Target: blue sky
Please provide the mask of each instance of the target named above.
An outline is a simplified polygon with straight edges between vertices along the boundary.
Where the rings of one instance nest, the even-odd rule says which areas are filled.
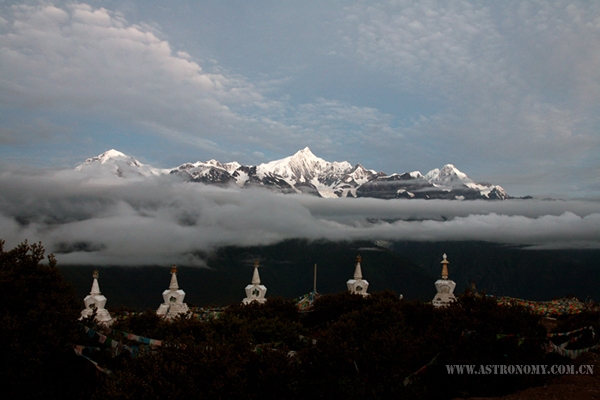
[[[213,159],[255,164],[290,155],[306,146],[327,161],[347,161],[389,173],[419,170],[423,173],[451,162],[474,179],[501,185],[513,195],[600,198],[600,2],[584,1],[391,1],[387,2],[363,1],[96,1],[80,2],[0,1],[0,167],[31,166],[49,168],[70,168],[112,147],[158,167],[174,167],[184,162]]]

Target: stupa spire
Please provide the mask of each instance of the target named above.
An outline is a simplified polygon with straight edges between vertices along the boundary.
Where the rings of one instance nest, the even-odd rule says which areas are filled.
[[[90,293],[92,295],[99,295],[101,294],[99,286],[98,277],[99,279],[99,272],[96,268],[93,273],[93,282],[92,287]]]
[[[179,288],[177,278],[177,268],[174,264],[171,268],[171,279],[169,287],[170,290],[178,290]]]
[[[261,281],[260,280],[259,271],[258,273],[259,264],[258,260],[255,260],[254,263],[254,270],[252,279],[251,283],[254,285],[260,285]]]
[[[444,252],[443,257],[443,261],[440,263],[443,265],[442,268],[442,279],[448,279],[449,274],[448,271],[448,267],[449,261],[447,260],[447,256]]]
[[[356,259],[356,263],[354,275],[354,279],[356,280],[360,280],[362,279],[362,275],[361,264],[362,259],[360,255],[358,255]]]

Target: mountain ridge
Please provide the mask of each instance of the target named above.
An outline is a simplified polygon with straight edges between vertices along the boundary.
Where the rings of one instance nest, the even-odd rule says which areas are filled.
[[[308,146],[290,156],[257,165],[243,165],[236,161],[225,163],[216,160],[188,162],[171,169],[158,169],[142,163],[132,157],[113,149],[107,151],[95,157],[89,158],[74,169],[80,171],[102,168],[111,170],[112,174],[120,178],[171,175],[177,176],[187,181],[220,185],[235,185],[239,187],[264,187],[282,193],[305,193],[327,198],[354,197],[370,197],[388,199],[446,199],[469,200],[479,199],[494,200],[505,200],[511,198],[501,186],[487,183],[477,183],[451,164],[446,164],[440,169],[433,169],[424,175],[418,171],[390,174],[368,169],[360,164],[353,165],[346,161],[338,162],[329,162],[313,154]]]

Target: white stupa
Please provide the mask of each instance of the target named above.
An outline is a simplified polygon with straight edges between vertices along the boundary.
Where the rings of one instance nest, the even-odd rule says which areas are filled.
[[[255,301],[263,304],[266,300],[265,296],[267,289],[264,285],[261,285],[260,277],[258,271],[259,265],[258,260],[254,260],[254,270],[251,284],[250,284],[245,287],[246,297],[242,301],[245,305]]]
[[[80,320],[92,316],[95,310],[96,313],[95,320],[99,325],[110,326],[114,322],[109,312],[104,308],[108,298],[101,294],[98,281],[99,275],[98,269],[93,272],[93,282],[90,294],[84,298],[85,309],[81,311],[81,315]]]
[[[443,261],[440,263],[443,265],[442,270],[442,279],[436,280],[435,285],[437,292],[432,302],[435,307],[445,306],[457,300],[455,296],[454,296],[453,292],[457,284],[453,281],[448,279],[448,266],[447,255],[443,253]]]
[[[355,294],[359,294],[364,296],[368,296],[367,290],[369,285],[368,281],[364,280],[362,276],[361,263],[361,257],[359,254],[356,259],[356,263],[354,275],[354,278],[347,281],[347,286],[350,293]]]
[[[189,313],[189,307],[183,301],[185,297],[185,292],[179,288],[177,278],[177,266],[171,266],[171,279],[169,289],[165,290],[162,294],[164,301],[159,307],[157,311],[157,315],[166,319],[171,319],[183,314]]]

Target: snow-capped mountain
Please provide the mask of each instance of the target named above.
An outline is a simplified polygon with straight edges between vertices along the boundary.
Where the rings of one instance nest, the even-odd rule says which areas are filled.
[[[122,178],[158,175],[168,175],[181,178],[187,181],[221,185],[236,185],[240,187],[262,187],[284,193],[307,193],[329,198],[350,197],[369,197],[389,199],[395,198],[452,199],[495,199],[502,200],[510,198],[502,187],[485,183],[476,183],[452,164],[448,164],[439,169],[432,170],[424,175],[417,171],[389,175],[367,169],[360,164],[353,166],[347,162],[330,162],[315,156],[307,146],[291,156],[255,166],[247,166],[234,162],[224,163],[214,160],[185,163],[173,169],[157,169],[141,163],[133,158],[115,150],[110,150],[96,157],[90,158],[76,168],[79,172],[94,169],[109,169],[113,175]]]
[[[428,172],[424,177],[426,179],[430,182],[435,185],[444,186],[452,186],[456,183],[460,182],[462,184],[468,182],[473,182],[467,175],[458,170],[455,166],[451,164],[447,164],[441,169],[434,169]]]
[[[271,179],[275,177],[281,177],[297,192],[316,192],[323,197],[340,197],[335,192],[335,187],[341,177],[352,171],[352,166],[347,162],[329,162],[315,156],[308,147],[296,153],[292,156],[258,165],[256,169],[257,177],[262,180],[267,177]]]
[[[196,182],[228,184],[236,181],[232,174],[242,165],[236,162],[223,164],[215,160],[210,160],[206,162],[198,161],[194,163],[186,163],[181,165],[175,169],[169,171],[169,173],[182,176],[188,180]]]
[[[111,171],[116,176],[121,177],[146,176],[161,175],[165,173],[165,170],[154,168],[148,165],[143,164],[134,158],[114,149],[111,149],[97,156],[86,159],[86,161],[75,168],[77,171],[88,171],[95,170],[100,172],[107,170]]]

